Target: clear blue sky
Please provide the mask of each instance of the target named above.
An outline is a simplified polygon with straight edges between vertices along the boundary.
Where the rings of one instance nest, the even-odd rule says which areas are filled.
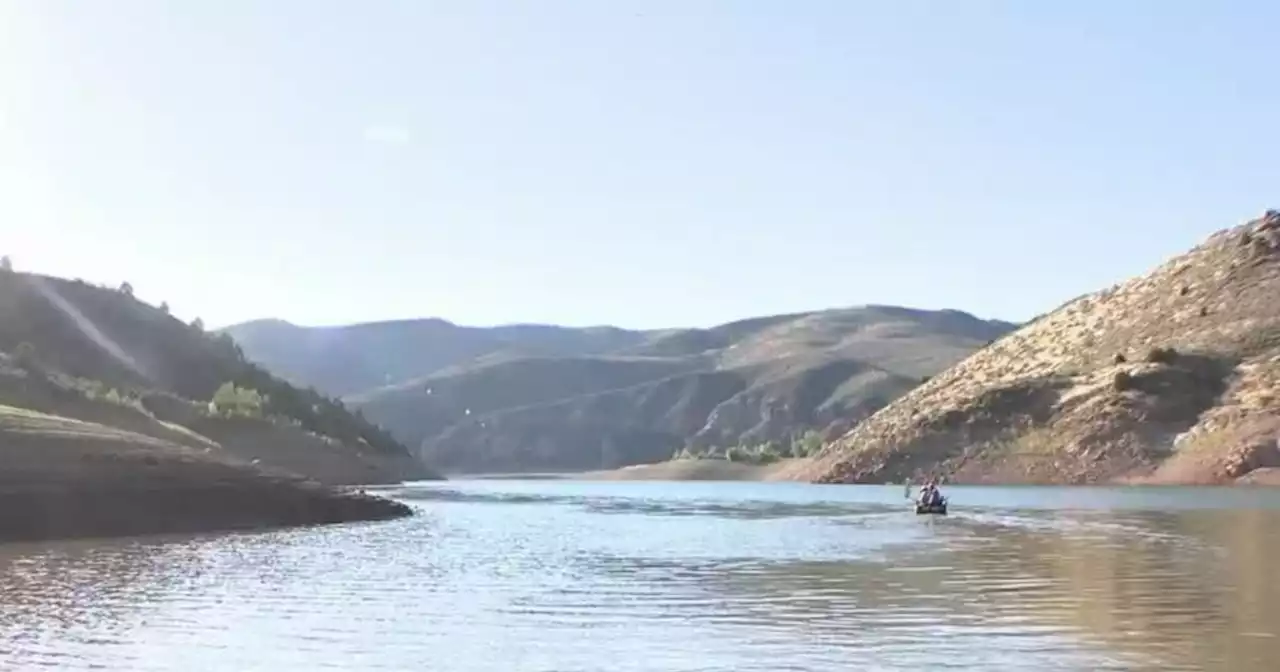
[[[707,324],[758,314],[867,303],[963,309],[985,317],[1022,319],[1151,267],[1213,233],[1280,204],[1280,57],[1274,44],[1280,9],[1263,3],[1137,0],[1118,2],[608,0],[329,2],[298,0],[142,1],[6,0],[0,3],[0,249],[24,269],[109,283],[130,280],[141,297],[216,326],[269,315],[308,325],[435,315],[468,325],[528,321],[644,327]]]

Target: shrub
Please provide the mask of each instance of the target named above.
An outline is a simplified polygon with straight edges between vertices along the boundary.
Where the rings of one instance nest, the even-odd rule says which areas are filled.
[[[1127,371],[1117,371],[1114,376],[1112,383],[1115,390],[1119,392],[1122,392],[1133,388],[1133,376]]]
[[[13,265],[10,257],[6,255],[4,256],[0,256],[0,271],[7,272],[13,272]]]
[[[777,451],[777,450],[770,446],[762,446],[760,451],[755,456],[755,462],[758,464],[765,465],[777,462],[781,457]]]
[[[1176,360],[1178,355],[1177,351],[1172,348],[1167,348],[1157,347],[1151,349],[1147,354],[1145,358],[1147,362],[1152,363],[1170,364]]]
[[[266,396],[254,389],[236,386],[233,382],[228,381],[218,388],[211,401],[211,410],[217,414],[226,417],[249,417],[262,418],[268,400]]]
[[[821,434],[814,430],[810,429],[797,439],[793,439],[790,452],[793,457],[807,457],[815,455],[822,450],[824,442]]]

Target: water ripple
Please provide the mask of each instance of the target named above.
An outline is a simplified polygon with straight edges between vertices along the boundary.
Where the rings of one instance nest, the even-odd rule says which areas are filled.
[[[0,669],[239,670],[311,670],[570,671],[903,669],[907,668],[1115,670],[1226,669],[1261,672],[1280,654],[1280,591],[1269,569],[1280,548],[1280,508],[1178,507],[1174,510],[1025,507],[975,504],[943,520],[903,511],[900,490],[722,484],[641,486],[490,481],[392,489],[421,513],[410,520],[262,533],[0,547]],[[996,496],[973,489],[970,500]]]

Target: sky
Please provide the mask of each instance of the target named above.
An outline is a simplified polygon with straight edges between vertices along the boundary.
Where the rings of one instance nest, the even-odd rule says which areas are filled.
[[[430,316],[473,325],[526,322],[635,327],[705,326],[748,316],[872,303],[965,310],[981,317],[1022,320],[1151,268],[1214,233],[1280,205],[1280,54],[1274,49],[1280,4],[1141,0],[1123,2],[766,0],[339,1],[0,0],[0,250],[20,269],[134,287],[138,297],[215,327],[267,316],[313,326]]]

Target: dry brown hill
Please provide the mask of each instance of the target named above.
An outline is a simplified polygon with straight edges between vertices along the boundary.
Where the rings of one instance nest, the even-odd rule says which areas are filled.
[[[388,518],[412,513],[405,505],[332,487],[336,484],[380,483],[435,476],[408,450],[375,425],[315,391],[297,389],[245,359],[233,340],[175,320],[165,310],[136,300],[127,286],[114,290],[51,277],[17,273],[0,268],[0,541],[162,532],[183,532]]]
[[[1012,325],[951,310],[934,311],[875,305],[743,320],[711,328],[668,331],[646,335],[646,341],[608,353],[550,357],[486,357],[453,365],[429,376],[346,399],[406,443],[420,445],[424,459],[447,473],[501,471],[598,469],[665,460],[684,447],[701,449],[790,444],[792,438],[811,430],[836,435],[917,384],[1012,329]]]
[[[136,300],[127,284],[115,290],[55,277],[0,271],[0,351],[14,356],[0,371],[0,403],[62,416],[112,424],[131,422],[134,415],[146,415],[190,429],[196,423],[200,432],[232,452],[326,482],[356,483],[384,482],[433,476],[402,443],[339,402],[315,391],[296,388],[248,360],[230,336],[209,333],[173,318],[165,309]],[[263,394],[259,418],[233,418],[203,413],[219,388],[228,383]],[[104,419],[100,407],[85,402],[98,397],[115,399],[119,412]]]
[[[1261,218],[1217,233],[1191,251],[1170,260],[1145,275],[1077,299],[1002,338],[896,400],[828,446],[810,463],[799,466],[783,477],[824,482],[896,481],[929,473],[969,482],[1094,482],[1121,479],[1167,482],[1229,482],[1280,464],[1276,441],[1280,433],[1280,213],[1269,211]]]

